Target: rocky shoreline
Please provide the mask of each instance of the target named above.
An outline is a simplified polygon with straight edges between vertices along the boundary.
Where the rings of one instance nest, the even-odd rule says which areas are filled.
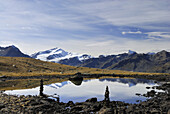
[[[152,96],[152,98],[138,104],[130,104],[119,101],[112,101],[106,102],[105,100],[101,101],[97,101],[97,98],[93,98],[89,99],[84,102],[77,103],[73,103],[72,101],[67,102],[69,103],[58,102],[49,98],[41,96],[21,96],[9,95],[2,93],[0,95],[0,113],[7,114],[33,114],[31,113],[40,114],[48,114],[46,113],[55,114],[87,114],[91,113],[108,114],[146,114],[144,113],[151,114],[169,114],[170,112],[170,83],[166,82],[161,86],[155,87],[158,89],[164,90],[166,92],[161,92],[157,93],[152,90],[144,95],[148,97]]]
[[[22,96],[8,95],[3,93],[0,93],[0,113],[5,114],[33,114],[31,113],[38,114],[48,114],[46,113],[53,114],[88,114],[92,113],[101,114],[149,114],[169,114],[170,112],[170,87],[169,76],[156,77],[156,79],[154,76],[146,77],[145,76],[141,78],[150,79],[154,79],[157,81],[162,81],[162,79],[164,79],[161,86],[154,87],[154,88],[162,90],[164,90],[164,92],[159,92],[157,93],[153,90],[152,90],[141,96],[149,97],[153,97],[145,101],[138,104],[132,104],[126,103],[119,101],[107,101],[105,100],[101,101],[97,101],[97,98],[93,98],[89,99],[84,102],[74,103],[71,101],[67,102],[69,103],[58,102],[49,98],[46,96]]]
[[[153,114],[158,113],[166,114],[170,112],[170,97],[169,92],[164,92],[166,93],[159,93],[157,94],[152,98],[146,101],[142,102],[138,104],[130,104],[118,101],[110,101],[106,106],[106,102],[104,100],[102,101],[97,101],[97,98],[92,98],[85,101],[87,102],[76,103],[72,103],[74,102],[70,101],[67,103],[57,102],[54,100],[40,96],[17,96],[4,94],[0,94],[0,113],[6,114],[11,113],[19,113],[28,114],[32,113],[41,114],[47,113],[54,114],[74,114],[78,113],[83,114],[91,113],[108,114],[114,114],[112,113],[119,114],[131,114],[135,113],[140,114],[145,113],[149,114],[149,113]],[[170,86],[169,84],[164,84],[161,89],[165,89]]]

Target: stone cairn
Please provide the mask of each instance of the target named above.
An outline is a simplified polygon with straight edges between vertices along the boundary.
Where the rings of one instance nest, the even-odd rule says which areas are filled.
[[[109,89],[107,85],[106,88],[105,95],[104,104],[107,106],[109,106],[110,101],[109,94]]]
[[[45,95],[43,93],[43,79],[41,79],[40,82],[40,96],[41,96]]]

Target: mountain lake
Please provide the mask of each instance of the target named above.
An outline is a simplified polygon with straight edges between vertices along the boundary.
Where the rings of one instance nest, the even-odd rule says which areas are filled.
[[[109,88],[110,95],[110,100],[113,101],[123,101],[127,103],[139,103],[136,101],[145,101],[147,98],[143,96],[137,95],[136,94],[136,93],[145,94],[152,89],[153,86],[158,86],[159,84],[160,83],[156,83],[152,80],[140,79],[119,78],[103,78],[101,79],[86,79],[82,81],[75,81],[73,82],[68,80],[68,81],[59,82],[50,84],[44,85],[44,89],[43,93],[49,95],[55,96],[59,96],[60,100],[60,102],[62,102],[66,103],[70,101],[77,102],[83,102],[90,98],[96,97],[98,101],[102,101],[104,99],[104,95],[107,85]],[[39,95],[39,91],[40,87],[34,87],[36,88],[26,89],[10,90],[6,90],[4,93],[12,95]],[[161,90],[159,90],[153,89],[158,92]],[[150,89],[146,89],[146,87],[150,87]]]

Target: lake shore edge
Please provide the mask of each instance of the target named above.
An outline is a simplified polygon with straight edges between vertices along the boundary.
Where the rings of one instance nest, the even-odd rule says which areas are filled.
[[[170,81],[170,74],[145,74],[146,75],[142,74],[132,74],[134,75],[126,74],[80,74],[81,77],[86,78],[97,78],[105,76],[113,77],[117,77],[124,78],[124,77],[131,78],[137,78],[146,79],[150,79],[160,81]],[[46,76],[48,75],[34,76],[2,76],[1,75],[0,80],[9,80],[24,79],[39,79],[54,78],[69,78],[77,75],[78,74],[73,74],[71,75],[50,75]]]
[[[74,103],[71,101],[67,102],[69,103],[58,102],[49,98],[40,96],[21,96],[9,95],[2,93],[0,93],[0,113],[5,113],[3,114],[10,113],[22,113],[26,114],[33,113],[37,114],[42,113],[63,114],[71,113],[72,114],[78,113],[82,114],[93,113],[105,114],[114,113],[119,113],[117,114],[126,113],[144,113],[168,113],[170,108],[170,94],[169,96],[170,90],[169,92],[170,83],[168,82],[164,82],[164,84],[160,86],[158,86],[158,88],[167,92],[161,92],[157,93],[157,94],[151,91],[147,93],[146,92],[146,97],[150,97],[150,95],[154,96],[152,98],[138,104],[132,104],[126,103],[119,101],[110,101],[109,103],[104,100],[102,101],[97,101],[97,98],[93,98],[89,99],[84,102]]]

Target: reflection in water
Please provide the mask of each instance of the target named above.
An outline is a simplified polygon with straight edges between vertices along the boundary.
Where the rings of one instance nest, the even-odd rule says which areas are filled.
[[[124,101],[130,103],[135,103],[137,99],[138,100],[146,100],[146,98],[141,96],[137,96],[134,94],[139,93],[143,94],[147,92],[147,91],[146,87],[150,87],[158,85],[154,83],[155,82],[151,80],[135,79],[113,78],[105,78],[103,79],[97,79],[85,80],[81,82],[76,82],[66,81],[59,83],[55,83],[47,85],[44,86],[44,93],[49,95],[53,95],[56,94],[60,95],[60,100],[63,102],[73,101],[74,102],[82,102],[88,99],[93,97],[97,97],[98,101],[100,101],[104,99],[104,94],[106,86],[110,87],[109,88],[110,94],[110,100],[113,101],[113,100],[118,101]],[[38,95],[39,87],[35,88],[22,90],[6,91],[5,93],[23,95]]]
[[[81,85],[83,80],[72,80],[71,82],[76,85],[79,86]]]
[[[99,81],[103,82],[104,81],[117,82],[127,84],[129,85],[129,87],[135,86],[135,85],[140,83],[145,84],[146,83],[150,85],[154,84],[154,81],[153,80],[139,79],[131,79],[125,78],[127,79],[123,78],[106,78],[104,79],[99,79]]]

